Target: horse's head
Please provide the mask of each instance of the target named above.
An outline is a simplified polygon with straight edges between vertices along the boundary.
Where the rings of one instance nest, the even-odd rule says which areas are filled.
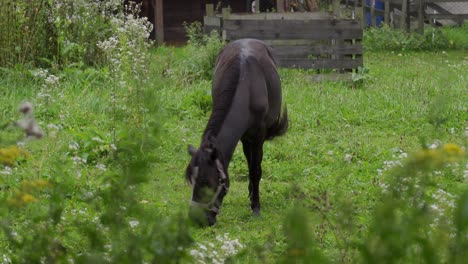
[[[213,142],[201,145],[198,150],[189,144],[188,152],[192,157],[186,171],[186,177],[193,187],[193,192],[190,207],[189,215],[192,220],[198,224],[203,226],[207,224],[211,226],[215,224],[218,213],[224,197],[227,193],[229,188],[229,178],[225,169],[224,160]]]

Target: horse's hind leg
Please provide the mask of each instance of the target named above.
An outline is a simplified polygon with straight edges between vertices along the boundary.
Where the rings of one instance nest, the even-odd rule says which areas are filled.
[[[261,178],[262,173],[262,169],[261,164],[263,156],[263,144],[264,140],[259,138],[251,141],[242,140],[244,153],[248,162],[249,172],[249,195],[251,203],[251,208],[254,215],[260,215],[260,202],[259,185]]]

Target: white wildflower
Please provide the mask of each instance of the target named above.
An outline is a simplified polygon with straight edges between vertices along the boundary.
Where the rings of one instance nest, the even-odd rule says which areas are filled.
[[[62,126],[60,125],[56,125],[52,123],[51,123],[47,125],[47,128],[50,130],[61,130],[62,128]]]
[[[139,225],[139,221],[135,220],[131,220],[133,221],[129,221],[129,224],[131,228],[134,228],[138,226]]]
[[[0,171],[0,174],[9,175],[13,174],[12,173],[12,171],[11,167],[7,166],[6,165],[2,171]]]
[[[12,262],[10,258],[5,254],[3,254],[2,259],[2,263],[5,264],[11,264]]]
[[[103,171],[106,171],[107,169],[105,164],[100,164],[100,163],[96,165],[96,168]]]
[[[56,76],[51,74],[46,78],[45,77],[45,81],[44,79],[46,85],[51,85],[49,86],[56,85],[57,85],[59,81],[59,77]]]
[[[68,147],[70,150],[77,151],[80,147],[80,145],[76,142],[74,141],[70,143]]]
[[[346,154],[344,158],[344,161],[348,163],[350,163],[352,161],[353,157],[351,154]]]
[[[93,136],[92,141],[94,141],[102,143],[104,142],[101,138],[97,137],[94,137]]]
[[[440,147],[442,143],[441,142],[440,140],[436,140],[436,141],[428,146],[429,149],[436,149]]]
[[[43,69],[39,69],[37,70],[32,72],[32,75],[35,77],[37,77],[42,79],[46,79],[49,73],[48,74],[48,70]]]

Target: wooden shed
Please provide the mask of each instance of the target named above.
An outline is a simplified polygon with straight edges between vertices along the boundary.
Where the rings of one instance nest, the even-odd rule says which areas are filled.
[[[252,0],[172,0],[135,0],[142,4],[142,16],[148,17],[151,22],[153,22],[154,28],[151,37],[159,43],[182,43],[187,40],[186,33],[183,26],[183,22],[191,23],[195,21],[203,22],[203,18],[205,14],[205,4],[212,4],[221,8],[230,6],[233,13],[246,13],[251,11]],[[278,3],[282,4],[285,0],[260,0],[261,6],[265,7],[270,6],[274,6]]]

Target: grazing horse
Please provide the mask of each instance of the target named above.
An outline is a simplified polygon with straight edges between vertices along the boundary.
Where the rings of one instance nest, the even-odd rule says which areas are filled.
[[[191,156],[191,160],[186,170],[186,177],[193,187],[193,191],[189,215],[197,223],[201,225],[214,225],[224,197],[229,189],[228,167],[237,144],[241,140],[249,171],[249,194],[251,205],[254,215],[260,214],[259,184],[262,174],[261,161],[262,163],[264,141],[283,134],[287,131],[288,121],[286,108],[282,111],[282,96],[280,80],[271,50],[263,41],[251,39],[242,39],[229,43],[220,53],[216,61],[212,86],[212,112],[204,131],[199,150],[190,145],[188,151]]]

